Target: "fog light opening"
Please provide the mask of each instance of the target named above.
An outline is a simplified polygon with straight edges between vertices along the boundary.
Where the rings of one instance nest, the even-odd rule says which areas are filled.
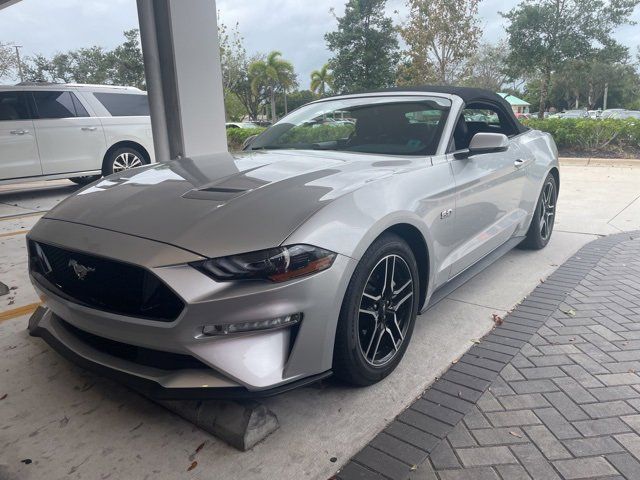
[[[301,312],[270,319],[246,322],[211,325],[202,326],[202,336],[219,336],[256,331],[276,329],[291,326],[297,324],[302,320],[303,314]]]

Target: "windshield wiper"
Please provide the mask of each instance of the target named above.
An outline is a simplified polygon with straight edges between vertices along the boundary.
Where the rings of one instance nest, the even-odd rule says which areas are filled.
[[[291,147],[281,146],[265,145],[267,146],[263,146],[251,147],[250,150],[261,150],[284,149],[289,148]]]

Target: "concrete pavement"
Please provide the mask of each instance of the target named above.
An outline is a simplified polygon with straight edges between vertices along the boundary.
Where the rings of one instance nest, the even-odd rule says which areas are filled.
[[[581,479],[612,478],[637,479],[640,474],[640,376],[637,372],[640,361],[640,231],[603,237],[585,246],[541,284],[485,338],[471,349],[417,400],[356,456],[338,475],[339,480],[474,479]]]
[[[265,400],[266,405],[279,416],[281,428],[250,452],[240,453],[156,405],[114,383],[83,371],[54,354],[42,341],[28,337],[25,331],[27,315],[0,322],[0,396],[7,395],[0,403],[0,478],[107,478],[227,478],[262,479],[328,478],[414,399],[457,358],[493,327],[492,313],[504,315],[540,282],[587,242],[609,232],[640,229],[640,168],[632,166],[563,165],[556,230],[549,246],[541,252],[513,251],[418,319],[412,342],[397,371],[380,384],[364,389],[350,389],[330,381]],[[16,288],[11,306],[6,296],[0,298],[0,312],[38,301],[26,279],[24,235],[20,233],[0,238],[0,281]],[[28,229],[36,217],[6,217],[45,210],[75,188],[67,183],[43,192],[22,192],[17,200],[13,193],[0,192],[0,235]]]

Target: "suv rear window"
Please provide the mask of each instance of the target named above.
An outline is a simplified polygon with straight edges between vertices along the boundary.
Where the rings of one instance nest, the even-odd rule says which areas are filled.
[[[147,95],[139,94],[105,93],[97,91],[94,95],[112,116],[150,116],[149,107]]]
[[[32,94],[35,102],[38,118],[45,119],[71,118],[76,117],[87,117],[88,113],[76,98],[74,94],[68,91],[33,91]]]
[[[27,104],[26,99],[24,94],[20,92],[0,92],[0,121],[6,121],[27,120],[31,118]]]

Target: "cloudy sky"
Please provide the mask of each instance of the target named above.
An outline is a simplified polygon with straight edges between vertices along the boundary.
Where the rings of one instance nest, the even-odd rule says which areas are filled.
[[[13,43],[23,45],[22,54],[26,56],[38,53],[49,55],[61,51],[94,45],[111,48],[123,40],[122,31],[138,26],[135,0],[24,0],[0,12],[0,43]],[[248,53],[278,50],[295,65],[301,86],[306,88],[310,72],[323,64],[330,56],[324,41],[324,34],[334,29],[337,23],[329,11],[333,7],[339,16],[344,10],[345,0],[217,0],[217,6],[222,21],[230,27],[238,21]],[[519,0],[483,0],[480,5],[480,16],[486,41],[494,42],[504,36],[503,21],[498,12],[506,11],[517,4]],[[640,42],[640,26],[624,26],[616,33],[616,37],[635,51]],[[388,0],[388,12],[399,22],[406,18],[405,0]],[[640,7],[634,12],[633,19],[640,22]]]

